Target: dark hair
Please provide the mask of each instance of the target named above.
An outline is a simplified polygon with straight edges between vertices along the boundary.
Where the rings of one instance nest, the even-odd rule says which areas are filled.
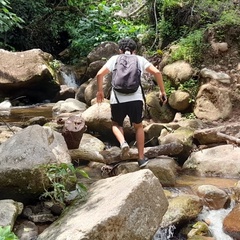
[[[130,51],[132,53],[135,49],[136,51],[137,46],[136,42],[133,40],[129,38],[125,38],[125,39],[120,40],[118,44],[120,50],[124,53],[126,52],[124,51]]]

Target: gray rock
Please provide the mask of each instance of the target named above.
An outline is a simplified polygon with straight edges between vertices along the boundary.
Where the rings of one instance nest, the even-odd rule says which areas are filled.
[[[5,199],[7,200],[0,200],[0,226],[10,226],[12,230],[17,218],[21,213],[23,209],[23,204],[19,202],[14,201],[10,199]]]
[[[66,144],[62,135],[48,127],[42,127],[38,125],[32,125],[20,131],[0,145],[0,150],[1,154],[0,161],[0,193],[2,198],[11,198],[15,200],[22,201],[28,200],[33,198],[44,192],[44,188],[43,184],[46,180],[38,169],[42,164],[57,163],[71,163],[71,159]]]
[[[110,240],[114,239],[119,240],[131,240],[136,239],[140,240],[151,239],[157,230],[168,207],[168,202],[159,181],[150,170],[143,170],[98,181],[90,188],[88,199],[86,203],[77,202],[65,211],[63,215],[48,228],[44,232],[39,235],[38,240],[60,240],[67,239],[70,235],[72,240],[88,239],[101,240]]]

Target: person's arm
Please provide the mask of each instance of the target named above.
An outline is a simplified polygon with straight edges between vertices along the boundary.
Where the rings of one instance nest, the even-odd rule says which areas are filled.
[[[97,99],[97,102],[100,103],[104,100],[103,84],[103,77],[110,72],[108,68],[104,65],[98,72],[96,76],[97,80],[97,86],[98,90],[96,95]]]
[[[150,66],[146,68],[146,71],[151,74],[154,75],[155,78],[160,89],[160,92],[159,97],[162,101],[164,103],[166,103],[167,99],[167,98],[164,86],[163,78],[161,73],[155,66],[151,65]]]

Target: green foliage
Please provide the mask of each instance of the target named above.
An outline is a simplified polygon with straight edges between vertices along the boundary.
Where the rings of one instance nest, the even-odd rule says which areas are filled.
[[[186,37],[190,34],[196,30],[202,29],[206,29],[208,25],[213,23],[222,24],[227,21],[230,23],[239,22],[239,10],[233,2],[234,1],[216,0],[175,0],[164,0],[162,1],[158,0],[158,14],[160,18],[157,25],[163,47],[164,47],[173,42]]]
[[[0,226],[0,240],[18,240],[19,238],[11,231],[11,227],[10,226],[6,226],[4,227]]]
[[[167,96],[170,96],[174,91],[179,90],[185,91],[189,93],[191,97],[190,99],[190,103],[195,102],[195,99],[197,95],[199,88],[199,83],[195,81],[197,80],[191,79],[190,80],[183,82],[185,83],[180,83],[179,86],[173,87],[171,82],[170,80],[166,80],[164,81],[165,89]]]
[[[11,8],[10,3],[8,0],[0,0],[0,33],[2,33],[6,32],[14,27],[21,27],[21,24],[24,22],[22,18],[18,17],[15,13],[11,12]]]
[[[176,6],[178,6],[183,3],[187,1],[181,0],[163,0],[163,9],[172,8]]]
[[[185,38],[181,38],[178,44],[178,47],[172,52],[171,57],[171,61],[173,62],[179,60],[184,60],[190,63],[195,63],[201,60],[202,52],[205,46],[203,39],[203,30],[197,30],[190,34]]]
[[[74,186],[78,193],[78,197],[83,198],[85,195],[87,190],[85,186],[81,183],[78,182],[78,178],[77,174],[80,174],[82,177],[89,178],[88,174],[84,171],[78,168],[76,168],[71,164],[62,163],[60,164],[53,164],[43,165],[42,167],[46,174],[51,186],[50,191],[49,189],[45,189],[45,193],[41,194],[41,198],[45,198],[49,197],[54,201],[59,203],[64,206],[65,206],[65,202],[70,193],[69,190]]]
[[[212,25],[212,26],[216,25],[214,26],[225,26],[238,25],[239,27],[240,23],[240,9],[239,11],[235,10],[231,10],[227,11],[223,11],[221,15],[220,20],[213,24]]]
[[[24,0],[11,0],[12,11],[17,15],[21,17],[24,21],[21,28],[15,27],[17,28],[7,31],[6,36],[6,45],[10,46],[14,46],[15,49],[20,51],[35,48],[39,48],[47,52],[52,53],[54,44],[56,44],[56,39],[58,36],[58,32],[61,31],[61,24],[56,23],[52,24],[52,19],[56,16],[53,14],[53,10],[46,5],[46,0],[37,0],[39,1],[31,0],[26,1]],[[3,37],[0,34],[0,42]]]
[[[166,91],[167,96],[171,96],[169,95],[176,90],[172,85],[170,81],[169,80],[165,80],[164,83],[165,89],[165,93]]]
[[[84,12],[84,9],[88,9],[85,7],[93,4],[93,0],[67,0],[67,5],[75,7],[79,7],[78,8],[83,10]],[[94,3],[95,4],[96,4],[101,1],[99,0],[95,0]]]
[[[186,80],[183,84],[182,82],[178,87],[178,90],[180,90],[188,92],[191,96],[190,102],[195,102],[195,99],[199,89],[199,84],[195,80],[191,79],[187,81]]]
[[[58,71],[59,69],[62,65],[62,63],[58,60],[54,59],[53,61],[49,62],[50,66],[53,70]]]
[[[167,21],[166,19],[162,19],[158,25],[159,31],[161,35],[162,38],[167,38],[165,37],[171,36],[172,39],[174,37],[172,36],[177,36],[177,28],[173,25],[171,20],[169,19],[172,19],[168,17]]]
[[[188,37],[193,41],[194,36],[186,37],[189,35],[195,35],[194,31],[200,29],[206,29],[209,24],[224,25],[239,24],[239,11],[233,1],[217,0],[165,0],[147,1],[149,11],[145,16],[137,19],[129,17],[119,17],[116,13],[129,5],[129,1],[123,0],[70,0],[64,1],[36,0],[0,0],[0,47],[6,48],[10,50],[14,49],[22,51],[34,48],[39,48],[56,56],[66,48],[70,48],[70,57],[67,59],[70,64],[78,61],[79,57],[85,56],[96,46],[100,43],[106,41],[112,41],[116,42],[123,37],[131,37],[136,40],[139,39],[144,46],[151,46],[151,50],[163,49],[174,41],[183,43],[184,47],[174,56],[177,59],[188,59],[188,61],[195,61],[199,56],[194,56],[194,52],[199,52],[199,48],[197,45],[185,47],[186,43],[183,39]],[[188,56],[188,49],[197,46],[197,51],[192,50],[190,56]],[[152,18],[152,26],[144,20]],[[194,41],[197,41],[196,36]]]
[[[66,25],[72,38],[71,45],[71,49],[76,55],[77,53],[81,56],[85,56],[95,46],[104,41],[115,41],[115,42],[124,37],[129,37],[136,38],[137,35],[146,31],[146,26],[143,24],[136,24],[132,21],[123,18],[119,18],[114,16],[114,12],[118,11],[122,8],[115,3],[110,4],[106,1],[102,1],[97,5],[92,5],[88,6],[87,15],[78,20],[74,26],[70,20]]]

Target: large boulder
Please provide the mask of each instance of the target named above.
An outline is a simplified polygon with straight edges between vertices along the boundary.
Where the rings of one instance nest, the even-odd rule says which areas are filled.
[[[151,92],[147,94],[146,95],[146,105],[147,111],[144,113],[149,116],[146,116],[150,118],[155,122],[159,122],[166,123],[170,122],[174,119],[175,111],[167,104],[165,104],[161,106],[159,99],[159,92]]]
[[[34,49],[22,52],[11,52],[1,49],[0,50],[0,97],[10,97],[13,99],[21,96],[27,98],[30,102],[37,103],[41,102],[44,100],[52,100],[60,89],[60,86],[54,81],[54,77],[53,70],[49,67],[49,62],[53,59],[51,55],[42,51],[39,49]]]
[[[208,207],[208,209],[218,210],[220,209],[229,207],[231,201],[230,197],[227,192],[213,185],[202,185],[197,188],[197,195],[201,198],[204,205]]]
[[[206,83],[208,84],[203,84],[200,88],[196,98],[196,103],[194,109],[194,113],[199,119],[203,119],[211,121],[215,121],[221,119],[225,119],[229,117],[232,111],[232,105],[228,91],[226,87],[210,84],[212,83]]]
[[[213,70],[205,68],[203,68],[200,72],[200,76],[203,82],[211,82],[213,81],[226,84],[231,84],[231,77],[227,74],[223,72],[217,72]]]
[[[99,139],[88,133],[84,133],[80,144],[81,147],[87,149],[91,149],[93,151],[97,151],[99,152],[104,150],[105,148],[105,144]]]
[[[38,240],[60,240],[67,239],[70,235],[72,240],[93,240],[110,240],[114,239],[119,240],[141,240],[152,239],[160,224],[168,206],[168,202],[159,181],[150,170],[140,170],[140,171],[106,179],[100,180],[93,185],[89,192],[87,202],[77,202],[65,210],[63,215],[42,233],[39,235]]]
[[[119,54],[119,48],[117,44],[113,42],[108,42],[108,41],[100,44],[88,54],[87,59],[89,63],[85,75],[85,79],[94,78],[98,71],[105,63],[107,59],[114,55]]]
[[[94,104],[88,108],[82,113],[82,117],[83,117],[88,128],[88,130],[95,132],[108,139],[115,139],[115,138],[112,132],[112,127],[111,112],[110,103],[106,102],[102,102],[101,104]],[[126,117],[124,121],[124,126],[123,124],[124,129],[125,137],[127,141],[134,140],[135,135],[133,127],[131,127],[130,122],[128,117]]]
[[[190,64],[184,61],[177,61],[173,63],[166,65],[162,70],[164,75],[171,81],[173,85],[178,86],[182,83],[183,83],[189,80],[192,76],[194,72]]]
[[[179,90],[172,92],[168,100],[169,105],[174,109],[178,111],[183,111],[188,109],[191,105],[190,100],[191,100],[191,96],[188,92],[180,90]]]
[[[240,148],[232,145],[232,144],[223,145],[214,147],[206,149],[196,152],[192,152],[189,157],[183,165],[183,171],[190,174],[205,177],[211,177],[234,178],[239,178],[240,166]]]
[[[20,131],[0,145],[0,150],[1,154],[0,159],[0,193],[1,199],[9,198],[18,201],[26,202],[31,199],[35,198],[44,192],[44,188],[43,183],[45,183],[44,177],[38,167],[39,167],[45,164],[54,163],[71,163],[71,159],[66,144],[62,135],[48,127],[42,127],[38,125],[32,125]]]
[[[159,144],[165,144],[177,142],[182,144],[183,148],[182,152],[178,154],[178,162],[181,164],[187,159],[190,154],[193,147],[193,139],[194,129],[190,127],[186,126],[188,127],[180,127],[174,131],[173,131],[169,133],[165,128],[161,133],[161,134],[158,138]]]
[[[97,80],[96,78],[89,80],[89,83],[84,90],[84,99],[87,105],[91,105],[92,100],[96,98],[97,88]],[[103,79],[103,86],[104,96],[107,100],[108,99],[110,98],[111,84],[112,78],[112,74],[107,74]]]
[[[108,41],[100,44],[94,49],[89,53],[87,57],[89,62],[91,63],[102,59],[107,59],[111,57],[112,55],[119,54],[119,49],[118,45],[114,42],[108,42]]]
[[[54,104],[54,105],[52,109],[53,115],[56,116],[66,113],[80,113],[86,110],[87,107],[85,103],[81,102],[76,99],[72,98],[69,98],[65,100],[61,100]]]
[[[166,156],[159,156],[159,157],[152,159],[151,159],[146,167],[151,170],[154,174],[159,180],[163,187],[175,186],[177,177],[177,172],[179,168],[176,162],[173,158]]]
[[[161,228],[170,227],[168,226],[175,225],[180,225],[195,219],[202,210],[203,206],[201,201],[200,198],[194,195],[188,194],[183,194],[176,197],[169,199],[169,206],[167,211],[163,218],[161,225]]]

